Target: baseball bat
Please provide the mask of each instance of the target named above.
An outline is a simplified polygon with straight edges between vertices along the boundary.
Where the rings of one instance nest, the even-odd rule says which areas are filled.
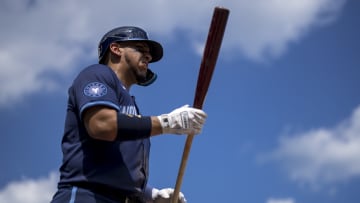
[[[215,7],[214,10],[206,42],[200,66],[195,94],[193,105],[194,108],[202,109],[203,105],[210,83],[215,67],[216,63],[219,53],[229,14],[230,11],[228,9],[221,7]],[[187,137],[183,152],[175,187],[174,194],[173,193],[172,203],[177,203],[182,182],[190,151],[194,135],[190,133]]]

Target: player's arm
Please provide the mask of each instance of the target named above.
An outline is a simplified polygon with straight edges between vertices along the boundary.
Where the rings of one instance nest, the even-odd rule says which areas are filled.
[[[119,113],[114,109],[104,106],[94,106],[86,110],[83,114],[83,118],[84,124],[88,133],[92,138],[97,139],[108,141],[113,141],[118,138],[119,131],[123,131],[127,134],[126,136],[136,135],[139,137],[134,136],[134,139],[141,137],[147,137],[155,135],[158,135],[162,133],[162,128],[159,120],[156,116],[146,117],[131,116]],[[144,134],[142,135],[138,135],[139,134]],[[126,137],[123,138],[126,139]]]
[[[174,134],[199,134],[201,131],[207,117],[206,113],[199,109],[195,109],[186,105],[167,114],[163,114],[159,116],[133,116],[120,113],[114,109],[104,106],[97,106],[91,107],[84,111],[83,116],[84,125],[88,133],[92,138],[109,141],[113,141],[117,139],[122,140],[140,139],[165,133]]]

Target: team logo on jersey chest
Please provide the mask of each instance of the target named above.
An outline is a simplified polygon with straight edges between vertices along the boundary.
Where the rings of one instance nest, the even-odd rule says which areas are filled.
[[[103,83],[97,82],[92,82],[85,86],[84,90],[84,94],[87,96],[94,97],[99,97],[103,96],[107,94],[107,88]]]

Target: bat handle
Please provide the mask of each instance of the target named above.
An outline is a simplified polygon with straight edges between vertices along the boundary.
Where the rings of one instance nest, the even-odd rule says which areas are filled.
[[[183,178],[187,163],[190,152],[191,147],[194,136],[194,134],[188,134],[187,137],[185,145],[183,152],[181,163],[179,169],[177,178],[175,188],[172,199],[171,203],[178,203],[178,200],[181,186]]]

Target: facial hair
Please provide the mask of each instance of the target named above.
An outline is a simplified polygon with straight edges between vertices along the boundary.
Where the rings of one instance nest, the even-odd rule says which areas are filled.
[[[134,64],[130,58],[125,55],[125,59],[130,68],[132,72],[135,77],[135,78],[138,83],[142,83],[142,82],[146,81],[147,72],[146,70],[146,73],[143,73],[138,66],[138,64]]]

